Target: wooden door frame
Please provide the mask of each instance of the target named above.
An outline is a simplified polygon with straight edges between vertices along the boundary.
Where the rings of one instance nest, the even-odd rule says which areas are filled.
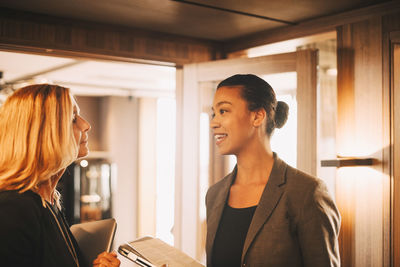
[[[400,97],[396,97],[400,91],[400,79],[398,78],[400,74],[400,69],[395,68],[395,64],[400,65],[400,31],[396,32],[391,32],[389,35],[388,50],[385,54],[386,67],[384,70],[390,69],[386,72],[384,72],[384,76],[388,77],[386,83],[386,89],[389,82],[389,90],[384,90],[389,93],[390,113],[390,134],[391,138],[389,167],[388,165],[387,170],[390,171],[391,191],[390,189],[391,197],[391,211],[391,240],[390,257],[391,261],[390,265],[395,267],[400,266],[400,195],[400,167],[398,163],[400,158]]]

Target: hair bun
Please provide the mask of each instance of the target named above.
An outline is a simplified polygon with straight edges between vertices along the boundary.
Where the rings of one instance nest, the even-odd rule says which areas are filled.
[[[283,127],[286,122],[288,118],[289,108],[288,104],[282,101],[278,101],[277,104],[275,114],[275,122],[276,128],[280,128]]]

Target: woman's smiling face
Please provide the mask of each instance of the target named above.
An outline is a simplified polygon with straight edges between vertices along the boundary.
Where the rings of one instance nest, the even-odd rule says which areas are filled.
[[[255,130],[253,126],[253,112],[249,111],[247,102],[241,97],[241,86],[229,87],[222,86],[215,93],[212,107],[213,115],[210,126],[213,131],[214,137],[220,153],[223,155],[231,154],[238,155],[243,147],[245,147],[249,140],[253,137]]]

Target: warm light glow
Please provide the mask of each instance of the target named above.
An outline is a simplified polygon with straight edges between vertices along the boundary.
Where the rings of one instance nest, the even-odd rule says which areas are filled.
[[[101,198],[99,195],[95,194],[91,195],[82,195],[81,197],[81,201],[84,203],[95,203],[100,202]]]
[[[8,96],[3,94],[2,95],[0,90],[0,107],[2,104],[2,102],[3,104],[6,100]]]
[[[249,58],[262,56],[276,54],[292,52],[295,52],[297,46],[302,45],[300,44],[302,43],[297,40],[288,40],[290,41],[285,41],[256,47],[248,49],[247,54]]]
[[[345,125],[342,130],[340,138],[340,142],[338,142],[337,156],[341,157],[358,158],[367,158],[372,156],[377,152],[382,150],[382,143],[379,141],[381,140],[373,139],[371,135],[370,137],[368,132],[362,131],[364,132],[358,132],[354,129],[351,129],[350,125]]]
[[[278,156],[288,163],[288,164],[296,168],[297,164],[297,103],[295,95],[279,95],[279,90],[278,92],[277,99],[286,102],[289,106],[289,116],[287,121],[285,125],[280,129],[276,129],[272,136],[271,141],[271,146],[272,150],[278,154]]]
[[[53,82],[44,77],[40,76],[38,77],[37,77],[34,79],[35,83],[42,84],[46,84],[44,83],[50,84]]]
[[[354,167],[338,168],[337,173],[336,188],[337,186],[336,195],[339,196],[338,201],[339,208],[343,209],[352,208],[354,204],[357,212],[364,212],[359,210],[362,208],[366,209],[367,214],[373,214],[373,210],[368,210],[369,208],[368,202],[372,201],[377,203],[381,203],[382,193],[383,188],[382,179],[383,174],[371,167],[358,166],[360,167]],[[352,202],[356,199],[357,203]]]
[[[331,69],[327,69],[327,72],[326,70],[327,75],[332,76],[337,76],[337,69],[335,68],[329,68]]]
[[[80,166],[84,168],[88,166],[88,161],[87,160],[83,160],[80,162]]]
[[[357,144],[358,142],[357,141],[351,142],[349,140],[345,142],[348,145],[344,145],[339,149],[338,150],[338,155],[339,157],[358,158],[365,158],[369,157],[375,153],[376,152],[382,150],[378,147],[376,145],[375,147],[373,143]]]
[[[294,39],[269,44],[251,48],[247,50],[247,55],[249,58],[254,57],[269,55],[282,53],[295,52],[298,47],[309,44],[318,42],[322,42],[322,41],[336,38],[336,31],[330,31],[332,32],[327,32],[319,34],[312,35],[305,37]]]
[[[338,169],[337,176],[336,202],[342,217],[342,230],[352,233],[352,235],[357,236],[358,244],[382,244],[384,235],[382,235],[383,224],[382,217],[384,212],[384,190],[385,184],[383,181],[385,175],[371,167],[350,167]],[[372,230],[377,234],[370,234]]]

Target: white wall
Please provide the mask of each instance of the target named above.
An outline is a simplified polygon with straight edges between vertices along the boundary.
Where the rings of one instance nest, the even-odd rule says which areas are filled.
[[[117,249],[119,245],[125,242],[130,241],[136,238],[137,220],[136,216],[137,212],[137,182],[138,170],[137,166],[138,136],[137,130],[138,120],[138,100],[135,98],[121,97],[105,97],[102,101],[100,110],[101,114],[100,118],[102,131],[101,135],[104,148],[109,151],[111,161],[117,165],[117,177],[114,189],[113,202],[113,215],[116,219],[118,224],[116,235],[114,241],[114,248]]]
[[[157,174],[157,149],[156,145],[157,129],[157,98],[140,98],[139,102],[139,121],[140,129],[137,131],[139,136],[138,157],[138,195],[137,197],[139,205],[138,204],[137,222],[138,224],[137,233],[139,237],[147,235],[156,236],[156,193],[157,186],[156,182]]]

